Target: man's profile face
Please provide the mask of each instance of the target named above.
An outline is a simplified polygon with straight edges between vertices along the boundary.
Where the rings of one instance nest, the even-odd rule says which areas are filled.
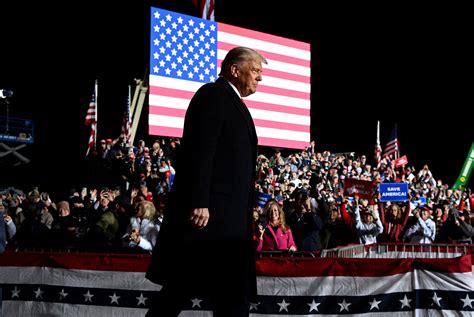
[[[243,97],[249,96],[257,91],[258,82],[262,80],[262,62],[253,61],[251,62],[240,65],[237,78],[237,82],[236,86]]]

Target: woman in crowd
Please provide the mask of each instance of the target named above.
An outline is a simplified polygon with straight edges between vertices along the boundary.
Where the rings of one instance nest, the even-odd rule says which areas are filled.
[[[144,200],[137,203],[136,208],[136,214],[130,218],[130,224],[127,230],[125,237],[128,237],[129,241],[128,246],[132,248],[140,248],[147,251],[151,251],[156,243],[157,236],[160,229],[160,222],[157,221],[157,214],[156,209],[153,203],[149,201]]]
[[[378,238],[378,242],[401,242],[403,238],[402,233],[405,228],[410,215],[410,203],[407,203],[404,212],[399,205],[395,203],[388,205],[387,210],[384,209],[384,204],[380,202],[380,219],[382,223],[384,229],[382,234]]]
[[[359,206],[357,197],[355,200],[355,213],[356,231],[359,238],[359,242],[366,245],[371,244],[377,243],[377,236],[383,232],[383,227],[381,222],[379,218],[377,209],[373,209],[374,206]]]
[[[284,212],[282,208],[277,201],[272,199],[268,201],[265,207],[265,212],[267,220],[267,227],[260,226],[259,229],[260,234],[257,251],[295,251],[297,250],[290,227],[286,224]]]

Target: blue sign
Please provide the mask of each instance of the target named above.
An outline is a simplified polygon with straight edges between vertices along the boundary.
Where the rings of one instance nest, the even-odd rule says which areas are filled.
[[[426,204],[426,197],[422,196],[417,200],[413,201],[412,201],[414,208],[419,207],[417,206],[422,207]]]
[[[269,200],[273,197],[271,196],[273,195],[260,192],[258,195],[257,200],[258,198],[258,204],[261,208],[265,208],[264,207],[268,200]]]
[[[379,186],[380,197],[380,201],[382,202],[391,201],[406,201],[409,199],[408,196],[408,183],[381,183]]]

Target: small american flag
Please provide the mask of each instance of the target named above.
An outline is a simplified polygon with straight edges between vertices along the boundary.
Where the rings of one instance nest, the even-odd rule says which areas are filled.
[[[214,10],[214,0],[193,0],[194,5],[198,8],[201,16],[201,18],[208,20],[215,21]]]
[[[96,99],[97,83],[95,83],[94,90],[92,96],[87,112],[85,120],[85,124],[88,125],[92,125],[90,124],[96,123],[96,118],[97,120],[96,114],[97,108]]]
[[[391,133],[390,139],[386,146],[384,153],[384,157],[385,156],[391,157],[393,159],[397,159],[400,155],[399,146],[399,142],[397,136],[397,127],[395,126]]]
[[[151,7],[151,18],[149,116],[149,134],[176,137],[182,137],[185,114],[190,100],[196,91],[205,83],[216,81],[219,70],[219,65],[229,50],[237,46],[245,46],[258,50],[269,62],[264,70],[263,78],[256,93],[246,98],[245,102],[253,118],[256,128],[259,145],[303,149],[308,145],[310,138],[310,44],[185,15]]]
[[[94,147],[96,142],[97,124],[97,104],[96,100],[97,96],[98,85],[97,80],[95,81],[94,90],[92,96],[91,101],[88,108],[85,120],[85,124],[90,126],[90,133],[86,155],[87,156]]]

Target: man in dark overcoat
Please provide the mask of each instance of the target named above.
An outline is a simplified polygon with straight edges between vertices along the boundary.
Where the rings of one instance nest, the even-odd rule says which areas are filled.
[[[147,316],[177,316],[181,310],[189,310],[196,306],[214,311],[214,316],[249,316],[249,301],[256,297],[255,251],[252,238],[252,217],[254,178],[257,153],[257,137],[252,117],[242,99],[256,92],[258,82],[262,80],[262,63],[266,63],[265,58],[255,50],[237,46],[229,51],[223,61],[219,78],[213,83],[206,84],[199,89],[192,99],[186,113],[180,152],[177,157],[176,175],[152,259],[146,277],[153,282],[162,285],[160,293],[153,302]]]

